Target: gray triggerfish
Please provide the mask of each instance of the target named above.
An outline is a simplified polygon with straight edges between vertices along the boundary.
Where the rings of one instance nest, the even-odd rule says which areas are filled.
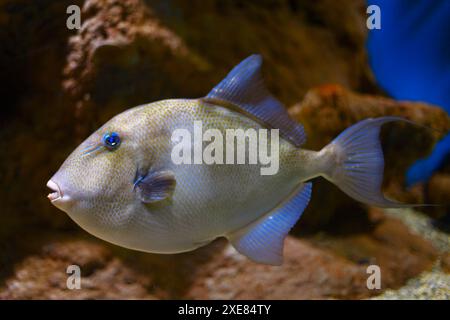
[[[47,186],[54,191],[48,197],[53,205],[66,212],[77,224],[90,233],[104,240],[123,247],[146,252],[170,254],[189,251],[205,245],[219,237],[226,237],[237,251],[256,262],[273,265],[282,265],[284,240],[310,201],[312,186],[311,179],[321,176],[335,184],[349,196],[365,204],[382,207],[400,207],[405,205],[385,198],[381,190],[384,162],[379,137],[380,128],[384,123],[403,119],[395,117],[386,117],[366,119],[348,128],[320,151],[312,151],[300,148],[306,139],[302,125],[290,118],[282,104],[268,92],[264,85],[261,74],[262,58],[258,55],[252,55],[240,63],[207,96],[197,99],[174,99],[155,102],[130,109],[112,118],[77,147],[48,182]],[[225,136],[228,129],[274,130],[279,133],[278,154],[279,168],[275,174],[261,174],[261,163],[246,162],[232,165],[225,163],[175,163],[172,156],[174,148],[181,142],[172,135],[176,130],[193,131],[195,122],[201,122],[203,130],[212,130]],[[195,149],[195,143],[186,140],[183,147]],[[267,138],[267,145],[276,140]],[[252,155],[247,152],[244,161]]]

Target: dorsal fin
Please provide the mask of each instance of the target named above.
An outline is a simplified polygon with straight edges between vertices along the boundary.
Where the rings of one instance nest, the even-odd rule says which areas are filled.
[[[298,147],[305,142],[306,136],[302,125],[290,118],[284,106],[275,98],[270,94],[264,85],[260,70],[261,69],[262,59],[260,55],[251,55],[234,68],[204,99],[210,102],[226,106],[230,104],[234,106],[244,113],[252,116],[264,123],[267,127],[280,130],[280,135]]]

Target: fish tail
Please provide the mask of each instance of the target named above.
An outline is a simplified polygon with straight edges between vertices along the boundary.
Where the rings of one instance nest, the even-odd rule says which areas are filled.
[[[322,151],[329,159],[328,171],[322,174],[325,178],[338,186],[341,190],[354,199],[369,205],[380,207],[411,207],[416,205],[405,204],[388,199],[384,196],[381,189],[383,180],[384,162],[383,152],[379,138],[380,129],[383,124],[393,121],[403,121],[403,118],[390,116],[388,117],[372,118],[361,121],[350,127],[345,130],[326,147]]]

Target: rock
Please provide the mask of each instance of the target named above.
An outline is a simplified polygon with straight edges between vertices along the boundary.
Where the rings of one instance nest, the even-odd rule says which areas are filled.
[[[176,94],[176,90],[182,87],[195,72],[199,74],[204,67],[200,58],[191,52],[179,36],[163,25],[150,7],[140,0],[129,0],[125,1],[111,0],[102,1],[86,0],[82,8],[83,25],[76,35],[69,38],[69,52],[63,73],[65,78],[61,87],[72,100],[75,107],[75,120],[77,124],[77,137],[83,138],[95,129],[85,124],[90,121],[103,122],[129,107],[156,99]],[[198,80],[190,83],[197,84]]]
[[[448,274],[450,274],[450,253],[447,253],[442,256],[441,261],[442,270]]]
[[[424,202],[430,204],[435,204],[438,206],[433,206],[421,208],[421,211],[423,211],[432,217],[439,218],[444,216],[450,212],[450,173],[447,173],[439,171],[433,175],[429,182],[423,186],[424,196]],[[444,170],[450,167],[448,165]],[[448,224],[446,228],[449,228]]]
[[[367,233],[355,233],[344,237],[325,234],[300,239],[290,236],[285,240],[284,263],[279,268],[254,263],[239,254],[228,244],[223,250],[223,254],[214,256],[210,261],[202,266],[201,273],[197,276],[186,294],[187,298],[204,299],[345,299],[365,298],[378,294],[388,288],[397,288],[404,284],[406,280],[417,275],[431,267],[437,256],[437,252],[428,242],[417,236],[410,233],[407,228],[395,219],[386,217],[379,212],[373,215],[372,230]],[[368,276],[367,267],[372,264],[379,265],[381,272],[381,290],[368,290],[366,284]]]
[[[337,85],[327,85],[309,90],[302,101],[292,106],[289,111],[292,116],[303,124],[308,135],[306,147],[319,149],[327,144],[346,128],[359,121],[370,117],[393,116],[399,116],[417,123],[418,127],[407,123],[391,123],[384,125],[390,130],[384,130],[382,140],[386,156],[387,172],[387,178],[402,176],[403,172],[399,174],[397,169],[403,169],[419,157],[426,155],[432,148],[435,142],[445,134],[450,128],[450,120],[445,111],[438,107],[422,103],[406,102],[399,102],[380,96],[355,93]],[[401,158],[397,152],[401,152]]]
[[[117,113],[129,107],[163,98],[204,96],[238,61],[253,53],[261,53],[264,57],[269,87],[285,102],[296,101],[310,86],[327,81],[336,82],[357,89],[376,90],[367,62],[364,44],[366,34],[363,1],[346,2],[339,6],[328,0],[318,4],[306,4],[283,1],[278,3],[254,5],[225,4],[216,0],[207,4],[194,1],[187,4],[179,0],[162,6],[158,1],[151,4],[141,0],[87,0],[82,7],[83,24],[82,29],[69,39],[69,52],[64,73],[63,88],[73,100],[78,123],[77,135],[83,136],[94,128],[86,127],[87,122],[97,121],[101,123]],[[347,21],[346,25],[339,24],[332,12],[339,11],[339,16]],[[174,31],[175,27],[184,31],[178,34]],[[232,15],[234,19],[223,19],[228,15]],[[241,37],[234,36],[237,28]],[[289,46],[280,46],[275,43],[281,42]],[[280,19],[276,18],[274,11],[279,13]]]
[[[112,256],[110,251],[102,245],[83,240],[71,240],[69,241],[52,242],[44,246],[40,253],[28,256],[15,266],[12,276],[6,280],[5,284],[0,290],[0,299],[156,299],[150,292],[151,279],[147,276],[141,275],[123,263],[120,259]],[[76,265],[80,267],[81,273],[81,289],[69,289],[66,282],[71,274],[66,273],[69,265]]]
[[[34,2],[23,0],[0,0],[0,40],[3,44],[0,51],[0,93],[2,97],[2,106],[0,110],[0,131],[1,135],[0,148],[6,151],[0,154],[0,188],[4,191],[1,197],[2,205],[2,222],[0,228],[0,238],[16,232],[23,227],[42,222],[53,227],[61,227],[69,225],[69,220],[65,215],[59,214],[47,204],[45,185],[52,173],[72,149],[74,120],[72,110],[61,89],[62,73],[64,67],[67,39],[74,32],[66,28],[66,8],[72,4],[81,4],[80,0],[63,0],[59,1],[45,0]]]
[[[450,299],[450,275],[444,273],[439,271],[434,271],[430,272],[426,272],[411,280],[403,287],[398,290],[389,290],[374,299],[401,300],[442,300],[446,301]]]
[[[302,101],[292,106],[289,110],[291,116],[303,124],[307,133],[307,141],[304,147],[319,150],[327,144],[346,128],[357,122],[366,118],[391,115],[404,117],[415,122],[418,126],[407,123],[389,123],[384,126],[381,133],[385,159],[385,175],[384,186],[386,194],[391,198],[408,203],[424,203],[427,199],[423,189],[419,186],[407,191],[404,186],[404,175],[408,167],[416,160],[428,154],[434,145],[450,128],[450,120],[445,111],[437,107],[421,103],[405,102],[399,102],[380,96],[355,93],[337,85],[326,85],[309,90]],[[320,194],[324,197],[312,197],[312,202],[302,218],[304,226],[310,225],[316,228],[329,222],[333,215],[343,211],[356,212],[359,206],[336,188],[325,184],[322,179],[314,186],[315,194]],[[439,184],[445,183],[440,178],[439,182],[434,181],[431,185],[442,190],[437,192],[434,199],[438,203],[450,205],[450,197],[445,197],[447,188]]]
[[[107,299],[165,299],[169,298],[182,299],[341,299],[367,298],[388,289],[398,288],[411,278],[430,268],[436,260],[437,252],[429,242],[413,234],[397,219],[387,217],[380,211],[372,211],[369,217],[370,228],[366,232],[340,233],[325,232],[312,236],[302,237],[288,236],[285,242],[284,263],[280,268],[255,263],[237,253],[223,238],[192,252],[173,255],[164,255],[141,253],[120,248],[95,239],[82,239],[78,236],[49,235],[38,238],[33,244],[28,240],[34,236],[25,236],[8,250],[26,252],[22,258],[18,257],[5,277],[5,284],[0,287],[0,299]],[[81,290],[69,290],[66,286],[67,277],[66,270],[69,265],[79,265],[81,272]],[[366,285],[367,277],[367,267],[374,264],[381,268],[381,290],[368,290]],[[12,252],[2,251],[10,257]]]

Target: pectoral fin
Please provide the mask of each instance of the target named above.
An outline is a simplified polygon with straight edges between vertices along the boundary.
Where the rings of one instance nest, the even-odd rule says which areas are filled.
[[[145,203],[151,203],[163,200],[172,196],[176,185],[176,180],[173,172],[169,171],[153,171],[151,170],[145,175],[138,174],[135,180],[134,185],[134,190],[137,194],[141,201]]]
[[[311,195],[312,183],[307,183],[301,185],[295,194],[288,200],[261,218],[249,225],[227,236],[230,241],[237,251],[256,262],[273,265],[281,265],[283,258],[283,248],[284,240],[290,230],[295,224],[308,204]]]

